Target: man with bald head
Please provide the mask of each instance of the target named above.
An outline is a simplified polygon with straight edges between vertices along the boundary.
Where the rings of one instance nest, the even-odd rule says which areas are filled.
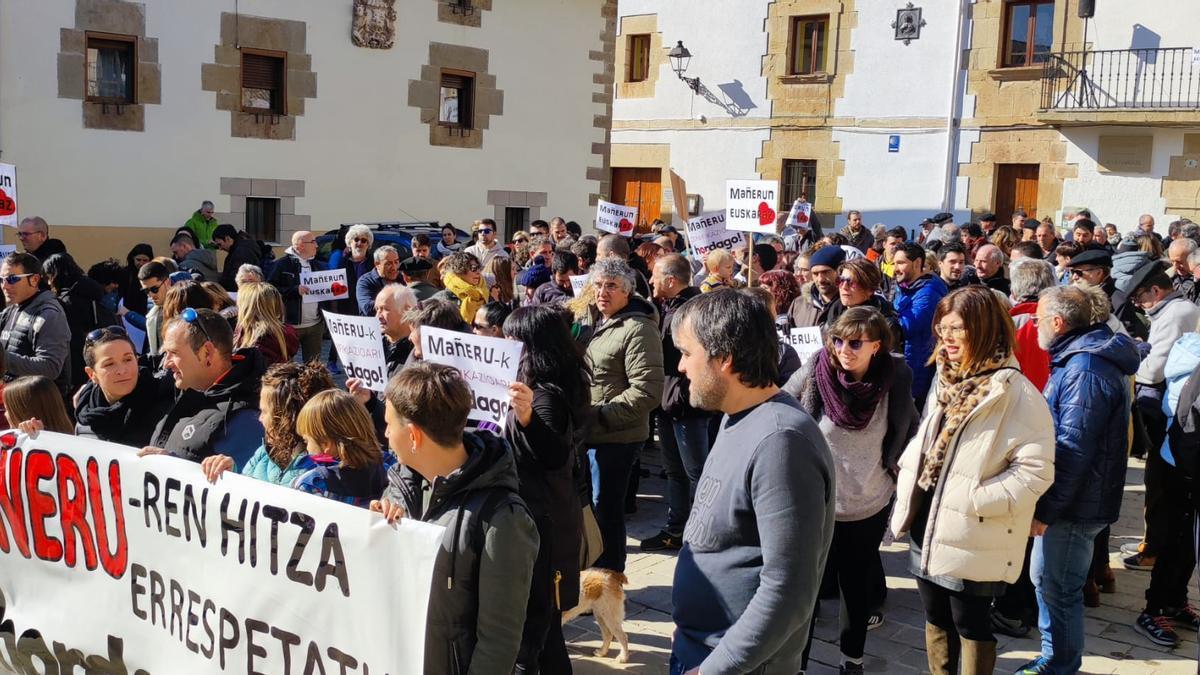
[[[1005,297],[1010,295],[1010,282],[1004,275],[1004,254],[999,248],[990,243],[979,248],[975,257],[975,267],[981,282],[988,287],[1001,292]]]
[[[1138,224],[1138,230],[1143,233],[1153,233],[1155,226],[1155,219],[1149,214],[1144,214],[1139,217]]]
[[[271,271],[268,282],[277,287],[284,299],[286,323],[294,327],[300,340],[302,358],[305,362],[320,358],[324,327],[320,311],[322,303],[305,303],[303,296],[308,294],[309,289],[301,284],[301,274],[305,272],[320,271],[326,268],[315,258],[318,248],[316,236],[310,231],[298,231],[291,236],[292,244]]]

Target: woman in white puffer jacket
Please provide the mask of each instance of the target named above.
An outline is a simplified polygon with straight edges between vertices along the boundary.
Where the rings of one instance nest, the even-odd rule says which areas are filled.
[[[925,608],[928,662],[932,674],[957,673],[960,654],[964,673],[991,673],[997,660],[989,613],[992,600],[1020,575],[1037,499],[1052,484],[1055,437],[1053,422],[1045,399],[1019,370],[1013,353],[1014,331],[1010,317],[994,293],[984,286],[971,286],[951,292],[939,304],[934,316],[937,374],[921,426],[900,459],[896,505],[890,525],[897,536],[910,533],[911,564]]]

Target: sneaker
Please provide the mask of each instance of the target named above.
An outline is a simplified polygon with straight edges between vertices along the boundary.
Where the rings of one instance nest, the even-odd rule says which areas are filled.
[[[679,550],[682,546],[682,540],[680,535],[674,535],[661,530],[659,533],[651,537],[640,542],[640,547],[642,551],[647,552],[670,550]]]
[[[1124,566],[1128,569],[1138,571],[1149,571],[1153,570],[1156,560],[1156,556],[1150,555],[1143,553],[1137,553],[1123,559]]]
[[[1023,638],[1027,636],[1032,629],[1032,625],[1023,619],[1007,617],[997,610],[993,609],[991,612],[991,624],[994,631],[1010,637]]]
[[[876,629],[882,626],[884,622],[884,616],[882,611],[877,610],[871,612],[868,617],[866,626],[868,631]]]
[[[1144,551],[1145,547],[1145,541],[1139,541],[1137,542],[1133,542],[1122,544],[1120,548],[1121,553],[1125,556],[1130,556]]]
[[[1039,657],[1025,664],[1014,671],[1014,675],[1038,675],[1049,672],[1049,660],[1044,657]]]
[[[1173,627],[1173,623],[1170,616],[1166,614],[1150,614],[1146,612],[1141,612],[1134,625],[1135,629],[1144,635],[1152,642],[1158,645],[1170,648],[1178,647],[1179,638]]]
[[[1176,627],[1196,632],[1200,631],[1200,616],[1195,609],[1188,605],[1184,606],[1168,614]]]
[[[844,662],[839,668],[839,674],[860,674],[864,673],[864,668],[862,663]]]

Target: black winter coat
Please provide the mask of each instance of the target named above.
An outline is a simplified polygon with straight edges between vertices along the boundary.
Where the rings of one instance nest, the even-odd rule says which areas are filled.
[[[238,238],[228,253],[223,266],[220,277],[220,284],[227,290],[233,292],[237,291],[236,278],[237,271],[243,263],[262,267],[262,257],[260,247],[256,241],[248,239]]]
[[[445,527],[442,544],[435,560],[425,637],[425,674],[430,675],[458,675],[468,673],[512,673],[520,646],[533,566],[540,544],[534,520],[518,493],[518,480],[513,456],[504,441],[488,432],[467,432],[462,438],[469,457],[463,466],[434,484],[427,511],[422,493],[428,481],[400,463],[389,469],[389,485],[383,497],[404,507],[406,516]]]
[[[99,327],[113,326],[117,323],[116,317],[101,304],[104,294],[103,288],[95,281],[86,277],[82,277],[69,287],[59,291],[56,296],[63,308],[71,334],[70,349],[71,358],[70,375],[70,387],[72,391],[87,380],[84,370],[83,349],[87,334]]]
[[[671,329],[671,322],[676,311],[688,301],[701,294],[700,289],[689,286],[681,291],[676,297],[657,303],[660,311],[660,332],[662,336],[664,382],[661,409],[674,420],[702,417],[710,417],[711,413],[692,407],[689,401],[689,380],[679,372],[680,353],[673,340]]]
[[[76,435],[139,448],[149,445],[155,428],[171,406],[173,383],[169,376],[156,377],[155,371],[148,367],[139,368],[138,382],[133,392],[110,405],[97,383],[89,382],[82,387],[76,412]]]
[[[303,298],[299,291],[303,269],[300,259],[289,253],[276,261],[271,271],[268,281],[279,290],[283,298],[285,311],[285,323],[296,327],[301,321]],[[322,271],[326,269],[324,265],[315,259],[309,261],[311,271]],[[319,303],[322,308],[329,308],[334,304],[330,302]]]
[[[265,371],[265,362],[257,348],[245,348],[234,351],[232,368],[220,381],[205,391],[186,390],[178,394],[173,406],[154,429],[152,445],[165,449],[169,454],[196,462],[215,454],[231,455],[238,467],[242,465],[262,442],[262,428],[257,419],[260,382]]]

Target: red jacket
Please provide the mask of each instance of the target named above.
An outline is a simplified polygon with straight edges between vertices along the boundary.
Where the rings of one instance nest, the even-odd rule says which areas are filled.
[[[1014,320],[1016,331],[1016,341],[1015,354],[1022,372],[1039,391],[1043,390],[1050,377],[1050,358],[1048,353],[1039,346],[1037,326],[1033,320],[1036,314],[1037,301],[1019,303],[1010,310],[1010,315]]]

